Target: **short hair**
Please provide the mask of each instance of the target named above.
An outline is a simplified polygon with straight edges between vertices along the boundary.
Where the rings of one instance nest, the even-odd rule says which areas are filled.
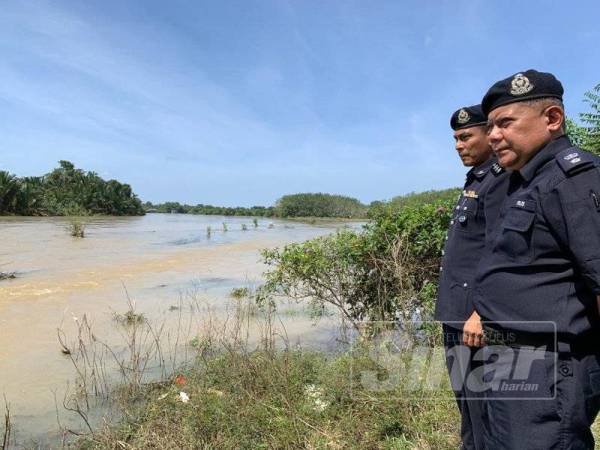
[[[544,97],[540,98],[533,99],[525,100],[520,103],[530,106],[535,106],[540,105],[544,107],[553,106],[559,106],[564,112],[564,106],[563,101],[559,99],[554,97]]]
[[[525,100],[519,103],[532,107],[540,107],[544,109],[550,106],[558,106],[563,112],[563,122],[561,125],[561,131],[565,133],[565,119],[566,117],[564,104],[562,100],[558,98],[554,97],[543,97],[529,100]]]

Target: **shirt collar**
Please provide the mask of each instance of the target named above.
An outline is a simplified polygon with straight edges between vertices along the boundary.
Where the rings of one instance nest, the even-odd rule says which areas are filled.
[[[519,171],[520,174],[525,181],[530,181],[539,169],[549,161],[553,159],[556,155],[556,154],[572,145],[566,134],[551,141],[535,154]]]
[[[475,177],[480,180],[488,173],[490,169],[494,162],[496,162],[496,158],[492,157],[483,163],[478,166],[471,168],[467,174],[467,178]]]

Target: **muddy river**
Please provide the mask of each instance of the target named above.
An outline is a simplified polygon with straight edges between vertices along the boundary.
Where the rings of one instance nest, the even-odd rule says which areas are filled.
[[[259,252],[262,248],[279,246],[330,233],[341,226],[360,228],[360,224],[325,223],[316,225],[259,218],[257,228],[250,218],[169,214],[150,214],[143,217],[88,219],[85,239],[72,238],[68,232],[68,221],[60,218],[0,218],[0,272],[18,272],[18,278],[0,282],[0,393],[5,395],[13,417],[15,436],[20,443],[32,439],[44,444],[56,434],[58,419],[63,425],[74,419],[62,410],[62,400],[68,383],[72,383],[75,377],[74,368],[60,349],[56,329],[61,328],[68,340],[74,339],[77,325],[85,316],[93,326],[94,332],[110,345],[119,345],[120,334],[114,317],[127,311],[129,298],[138,312],[154,324],[181,323],[181,305],[190,298],[209,306],[217,316],[228,315],[231,289],[241,287],[255,288],[261,281],[262,265]],[[278,326],[285,330],[286,339],[299,345],[326,347],[335,345],[337,323],[332,317],[315,322],[309,315],[293,310],[302,306],[288,305],[289,310],[278,318]],[[195,335],[201,320],[185,325],[188,334]]]

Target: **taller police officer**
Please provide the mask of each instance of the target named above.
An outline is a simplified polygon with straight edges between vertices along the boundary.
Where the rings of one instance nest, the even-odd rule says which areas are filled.
[[[474,274],[485,244],[486,227],[492,227],[496,219],[500,204],[506,193],[506,176],[493,157],[486,134],[487,119],[479,105],[461,108],[452,115],[450,125],[454,131],[455,147],[464,165],[471,168],[467,174],[463,191],[453,212],[444,253],[440,275],[438,298],[436,305],[435,319],[443,322],[444,336],[447,363],[453,388],[461,415],[461,436],[464,449],[483,449],[484,413],[481,400],[481,389],[470,389],[466,379],[473,369],[473,356],[477,347],[481,344],[482,330],[478,315],[474,308],[471,296]],[[474,348],[465,347],[464,343]]]
[[[478,267],[475,307],[484,321],[493,321],[486,333],[490,335],[486,367],[492,377],[500,373],[510,378],[510,382],[491,383],[486,402],[489,424],[488,448],[517,450],[594,449],[594,441],[590,428],[600,407],[600,340],[597,298],[600,294],[600,162],[597,157],[572,146],[564,132],[563,86],[552,74],[529,70],[511,76],[494,84],[482,100],[483,112],[488,115],[488,137],[500,164],[511,172],[508,194],[501,208],[498,231],[493,233]],[[521,366],[519,377],[502,365],[512,365],[532,349],[542,349],[535,359]],[[495,344],[505,344],[504,351],[497,351]]]

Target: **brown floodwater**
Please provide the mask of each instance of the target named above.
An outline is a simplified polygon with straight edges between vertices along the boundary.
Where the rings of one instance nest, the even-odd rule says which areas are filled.
[[[250,218],[161,214],[150,214],[144,217],[124,218],[93,218],[88,220],[85,239],[72,238],[68,232],[68,221],[61,218],[0,217],[0,271],[19,273],[17,279],[0,281],[0,392],[10,404],[16,437],[21,443],[31,438],[43,443],[58,430],[57,415],[64,426],[78,421],[62,409],[62,400],[68,383],[73,383],[75,372],[67,357],[61,353],[56,331],[60,327],[71,342],[76,336],[76,326],[85,315],[92,325],[95,333],[111,346],[123,344],[114,316],[126,312],[129,298],[151,323],[181,326],[181,302],[191,298],[211,307],[211,314],[223,317],[231,312],[229,293],[235,287],[255,287],[260,283],[263,270],[259,250],[279,246],[334,232],[336,228],[344,226],[359,228],[360,224],[325,223],[317,225],[275,220],[260,219],[256,228]],[[335,345],[337,321],[331,318],[315,322],[306,314],[281,314],[277,321],[280,331],[291,342],[306,346],[329,347]],[[202,320],[193,320],[185,326],[188,336],[201,332]],[[223,231],[223,222],[227,224],[228,231]],[[206,235],[210,225],[211,236]]]

